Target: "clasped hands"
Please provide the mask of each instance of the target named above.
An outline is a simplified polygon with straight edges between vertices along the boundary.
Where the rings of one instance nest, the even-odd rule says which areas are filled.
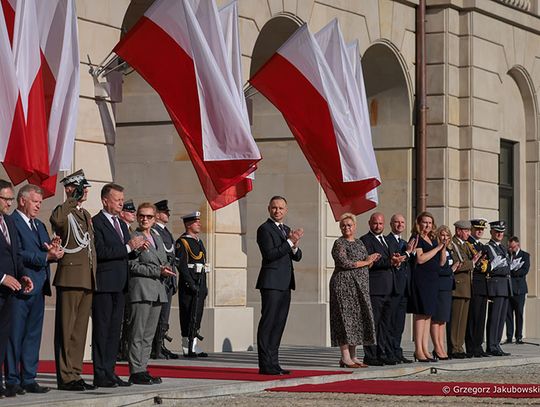
[[[289,233],[288,239],[292,242],[294,247],[297,247],[297,244],[304,234],[304,232],[303,228],[297,228],[299,229],[291,230]]]
[[[62,246],[61,245],[62,242],[60,237],[58,236],[54,236],[50,244],[45,242],[44,241],[44,246],[47,250],[47,261],[52,262],[57,261],[63,257],[64,255],[64,250]]]
[[[145,236],[141,235],[137,235],[130,239],[127,243],[132,250],[136,250],[143,251],[147,250],[150,246],[150,242]]]

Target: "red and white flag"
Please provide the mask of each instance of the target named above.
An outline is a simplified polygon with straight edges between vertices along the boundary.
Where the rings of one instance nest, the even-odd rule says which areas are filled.
[[[7,0],[2,0],[2,7],[0,7],[0,120],[0,160],[3,164],[7,172],[16,175],[16,179],[22,178],[23,180],[30,172],[30,162],[27,152],[25,135],[25,127],[23,111],[18,85],[15,64],[8,31],[9,25],[13,31],[13,25],[14,13]],[[11,22],[6,21],[3,10],[7,7],[12,14],[10,18]]]
[[[19,89],[24,119],[24,132],[12,132],[4,160],[4,166],[12,181],[17,184],[31,176],[39,180],[47,178],[49,174],[47,130],[42,77],[41,72],[41,62],[39,38],[39,34],[36,29],[37,25],[36,9],[34,0],[18,0],[16,4],[12,46],[15,64],[17,83]],[[27,154],[30,166],[24,164],[13,166],[8,164],[21,160],[17,158]]]
[[[213,209],[218,209],[246,195],[251,189],[251,180],[245,178],[255,170],[257,162],[261,159],[259,151],[251,135],[250,128],[238,106],[238,97],[232,74],[226,67],[227,61],[223,47],[224,41],[216,6],[212,0],[156,0],[132,30],[117,44],[114,51],[131,65],[159,94],[189,154],[209,203]]]
[[[374,156],[373,148],[369,149],[359,135],[362,130],[357,119],[353,118],[356,107],[342,88],[336,79],[319,45],[305,26],[300,27],[255,75],[250,80],[251,84],[270,100],[282,113],[327,196],[336,221],[343,212],[349,211],[358,214],[373,208],[365,195],[380,184],[379,175]],[[341,71],[342,81],[348,80],[351,76]]]

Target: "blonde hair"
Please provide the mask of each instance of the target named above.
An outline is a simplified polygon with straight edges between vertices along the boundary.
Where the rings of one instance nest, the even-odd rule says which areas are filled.
[[[440,236],[442,232],[446,232],[450,238],[452,238],[452,234],[448,226],[444,225],[442,225],[436,229],[435,233],[437,238],[440,238]]]
[[[341,226],[343,221],[347,219],[350,219],[356,226],[356,216],[352,213],[347,212],[347,213],[342,214],[339,219],[339,225]]]

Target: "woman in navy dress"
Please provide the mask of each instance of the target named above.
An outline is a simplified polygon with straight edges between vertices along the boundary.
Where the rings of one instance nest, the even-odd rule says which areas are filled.
[[[413,234],[417,240],[416,253],[416,264],[412,276],[412,295],[413,327],[415,346],[415,351],[414,358],[419,361],[424,362],[435,361],[429,351],[430,324],[432,315],[434,315],[436,310],[439,287],[439,273],[441,261],[441,251],[445,245],[437,241],[434,231],[436,227],[433,216],[428,212],[422,212],[416,219],[415,225],[413,229]]]
[[[451,231],[446,225],[442,225],[436,230],[436,235],[439,242],[444,243],[444,247],[441,251],[440,260],[438,296],[436,311],[431,320],[431,338],[434,346],[433,355],[436,359],[447,360],[448,356],[445,345],[446,329],[446,323],[450,321],[452,298],[452,291],[455,285],[454,280],[454,271],[459,266],[459,262],[454,261],[453,252],[451,249]]]

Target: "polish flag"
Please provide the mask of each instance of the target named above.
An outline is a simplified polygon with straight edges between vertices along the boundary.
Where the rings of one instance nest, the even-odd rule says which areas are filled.
[[[42,77],[41,72],[41,61],[39,43],[39,35],[36,29],[37,25],[36,7],[34,0],[18,0],[16,4],[13,37],[13,50],[17,79],[22,105],[25,127],[24,134],[11,134],[4,160],[4,167],[14,184],[18,184],[30,176],[39,181],[47,178],[49,174],[47,130]],[[28,154],[31,174],[28,173],[28,168],[24,166],[13,167],[5,164],[19,161],[20,155]]]
[[[78,111],[80,85],[79,80],[79,60],[77,18],[74,0],[41,0],[36,3],[41,54],[42,70],[46,113],[48,126],[48,158],[50,177],[40,182],[46,196],[54,195],[56,187],[56,176],[59,171],[70,170],[72,162]]]
[[[159,94],[189,154],[209,203],[213,209],[218,209],[246,195],[251,189],[251,181],[245,178],[254,171],[261,157],[239,105],[238,96],[232,74],[228,68],[221,25],[214,0],[156,0],[132,30],[117,44],[114,51],[131,65]]]
[[[250,80],[251,84],[270,100],[283,115],[327,196],[336,221],[342,213],[348,211],[358,214],[374,208],[365,195],[380,184],[380,178],[373,151],[361,135],[362,129],[361,123],[357,116],[358,102],[351,99],[354,94],[352,87],[348,82],[352,75],[352,69],[346,57],[340,72],[333,73],[320,46],[304,25],[298,29],[256,74]],[[336,52],[335,57],[341,58],[342,51]],[[349,94],[344,91],[345,87],[353,93]]]
[[[1,0],[0,15],[0,125],[0,159],[8,175],[12,176],[17,180],[24,179],[30,174],[31,170],[26,146],[24,117],[22,103],[18,87],[16,69],[8,31],[10,26],[13,34],[13,26],[14,12],[7,0]],[[12,14],[9,21],[5,20],[4,13],[5,9]],[[19,151],[19,154],[14,154],[13,150]],[[7,155],[8,150],[11,152]]]

